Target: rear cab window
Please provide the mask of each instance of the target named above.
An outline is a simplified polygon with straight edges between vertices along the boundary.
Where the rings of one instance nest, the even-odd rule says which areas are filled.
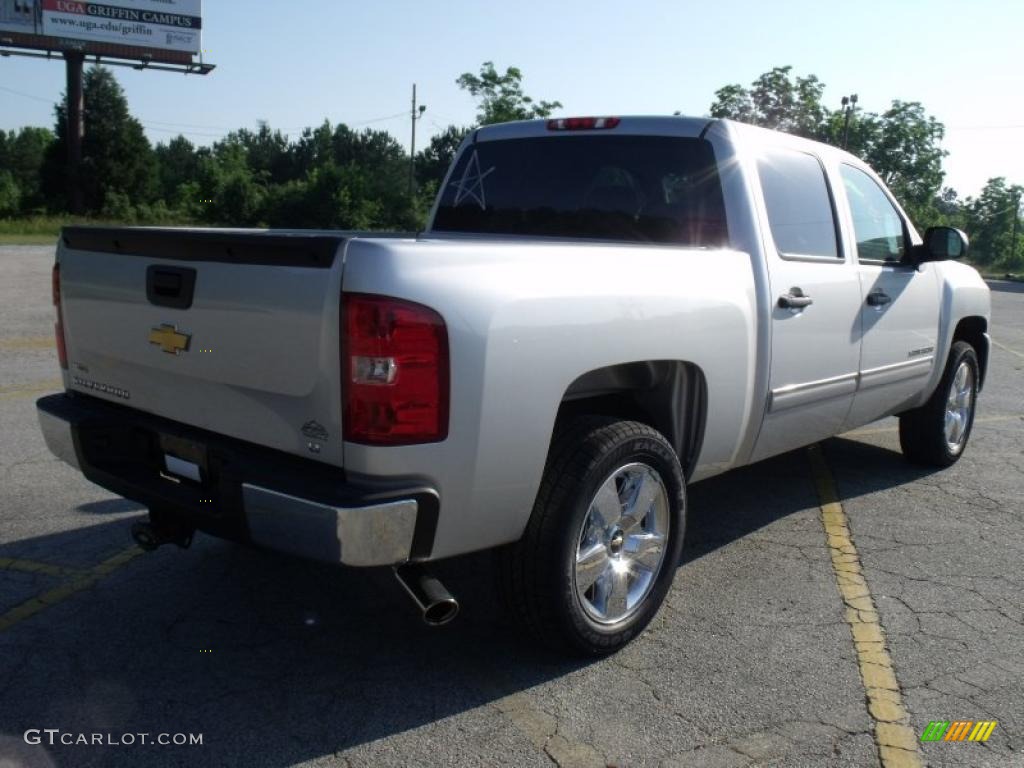
[[[767,211],[769,227],[778,252],[784,258],[809,258],[842,262],[834,202],[824,169],[817,157],[805,152],[779,149],[769,151],[758,158],[758,171]]]
[[[505,234],[656,243],[716,248],[729,244],[722,190],[711,143],[693,138],[625,135],[581,135],[484,141],[466,146],[442,191],[432,230],[442,232]]]

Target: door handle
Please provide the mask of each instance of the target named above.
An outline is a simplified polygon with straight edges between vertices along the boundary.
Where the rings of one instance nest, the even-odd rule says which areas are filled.
[[[867,305],[875,307],[880,307],[889,304],[892,300],[890,296],[881,291],[875,291],[867,295]]]
[[[149,302],[157,306],[162,306],[180,309],[188,309],[192,304],[197,271],[193,268],[178,267],[167,265],[152,265],[146,268],[146,294]]]
[[[813,304],[813,299],[803,294],[802,290],[798,288],[792,288],[789,293],[781,295],[778,300],[778,307],[786,309],[801,309]]]

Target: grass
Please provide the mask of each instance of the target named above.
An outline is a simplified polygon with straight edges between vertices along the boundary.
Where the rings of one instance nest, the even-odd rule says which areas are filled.
[[[0,235],[0,245],[55,245],[57,240],[56,236],[33,234],[9,234],[5,233]]]
[[[80,224],[114,224],[114,222],[106,222],[89,219],[82,217],[60,216],[33,216],[35,217],[12,219],[0,219],[0,244],[8,245],[15,244],[55,244],[62,226]]]

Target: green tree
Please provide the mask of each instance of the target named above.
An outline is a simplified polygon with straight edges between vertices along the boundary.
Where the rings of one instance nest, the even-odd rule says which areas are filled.
[[[962,229],[966,228],[966,212],[964,204],[955,190],[949,187],[944,187],[933,199],[932,207],[936,215],[932,225],[943,225],[956,227]]]
[[[176,201],[181,185],[196,178],[200,157],[191,141],[180,135],[173,138],[166,144],[159,143],[154,150],[158,171],[158,183],[159,197],[168,202]]]
[[[717,91],[709,113],[714,117],[735,119],[739,121],[816,139],[820,137],[829,112],[821,103],[824,85],[814,74],[806,77],[792,76],[792,66],[777,67],[759,76],[748,89],[738,84],[727,85]]]
[[[945,133],[942,123],[926,113],[921,103],[894,100],[888,110],[880,114],[857,109],[851,113],[848,134],[848,151],[864,159],[886,182],[913,220],[922,227],[941,222],[942,216],[936,202],[943,182],[942,159],[947,153],[940,146]],[[794,75],[790,66],[775,68],[757,78],[748,89],[735,83],[719,89],[709,111],[713,117],[733,119],[842,146],[848,118],[843,110],[829,110],[822,102],[825,84],[814,75],[803,77]]]
[[[304,178],[316,168],[333,161],[333,150],[332,143],[333,129],[329,121],[325,120],[321,125],[315,128],[305,128],[297,141],[290,146],[291,165],[293,169],[293,178],[298,179]]]
[[[710,108],[710,115],[715,118],[728,119],[755,125],[761,125],[758,113],[749,90],[738,84],[731,84],[722,87],[715,92],[715,99]]]
[[[432,182],[438,185],[442,182],[452,161],[459,147],[471,129],[453,125],[449,125],[446,129],[431,138],[427,145],[418,155],[416,161],[416,169],[417,181],[421,187]]]
[[[5,169],[19,190],[19,212],[30,213],[45,207],[46,202],[40,185],[41,172],[47,149],[54,139],[53,135],[48,129],[36,127],[24,127],[17,131],[0,132],[0,169]]]
[[[339,171],[338,179],[343,183],[350,198],[349,212],[350,220],[357,223],[344,225],[360,228],[415,229],[417,221],[414,203],[408,198],[408,156],[400,143],[387,132],[368,129],[356,132],[343,125],[337,125],[332,136],[333,163]]]
[[[151,202],[157,191],[158,183],[155,156],[141,125],[130,113],[123,91],[109,69],[94,65],[84,75],[84,128],[80,177],[86,212],[97,213],[103,210],[107,193],[113,191],[125,195],[132,205]],[[67,149],[67,94],[56,108],[55,141],[48,146],[43,174],[43,189],[51,206],[59,210],[66,209]]]
[[[894,100],[890,109],[872,119],[875,129],[868,145],[863,147],[860,154],[881,176],[915,221],[923,221],[931,216],[930,209],[943,181],[942,160],[948,153],[939,146],[944,136],[944,125],[931,116],[927,115],[920,103]]]
[[[272,130],[266,121],[260,121],[255,132],[244,128],[232,133],[225,141],[239,144],[245,151],[248,165],[251,170],[271,183],[282,183],[294,178],[293,162],[289,150],[289,139],[278,130]]]
[[[0,170],[0,217],[11,217],[17,214],[20,209],[20,201],[21,193],[12,173],[6,170]]]
[[[508,67],[504,74],[499,74],[490,60],[481,65],[480,74],[464,73],[457,78],[456,83],[478,100],[478,124],[483,125],[518,120],[548,117],[553,111],[564,106],[558,101],[535,101],[523,92],[521,71],[515,67]]]
[[[196,183],[183,185],[181,202],[191,217],[211,223],[235,226],[249,226],[261,223],[265,216],[264,203],[267,195],[265,173],[254,172],[249,166],[246,149],[242,143],[231,137],[223,141],[215,143],[212,152],[199,157]]]
[[[971,239],[970,257],[973,262],[986,266],[990,265],[1013,269],[1024,267],[1024,224],[1020,217],[1021,202],[1024,197],[1024,187],[1017,185],[1009,185],[1003,176],[989,179],[977,198],[968,198],[964,204],[967,231]],[[1016,217],[1018,235],[1016,244],[1012,242],[1014,223]]]

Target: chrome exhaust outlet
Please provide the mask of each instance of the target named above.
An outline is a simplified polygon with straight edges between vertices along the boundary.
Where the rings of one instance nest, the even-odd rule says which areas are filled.
[[[395,577],[419,608],[426,623],[431,626],[441,626],[453,620],[459,612],[459,603],[436,577],[423,566],[412,563],[394,567]]]
[[[155,521],[151,512],[149,521],[137,521],[131,525],[131,536],[138,546],[145,551],[153,551],[167,543],[173,543],[185,550],[191,545],[194,530],[181,525],[169,525]]]

